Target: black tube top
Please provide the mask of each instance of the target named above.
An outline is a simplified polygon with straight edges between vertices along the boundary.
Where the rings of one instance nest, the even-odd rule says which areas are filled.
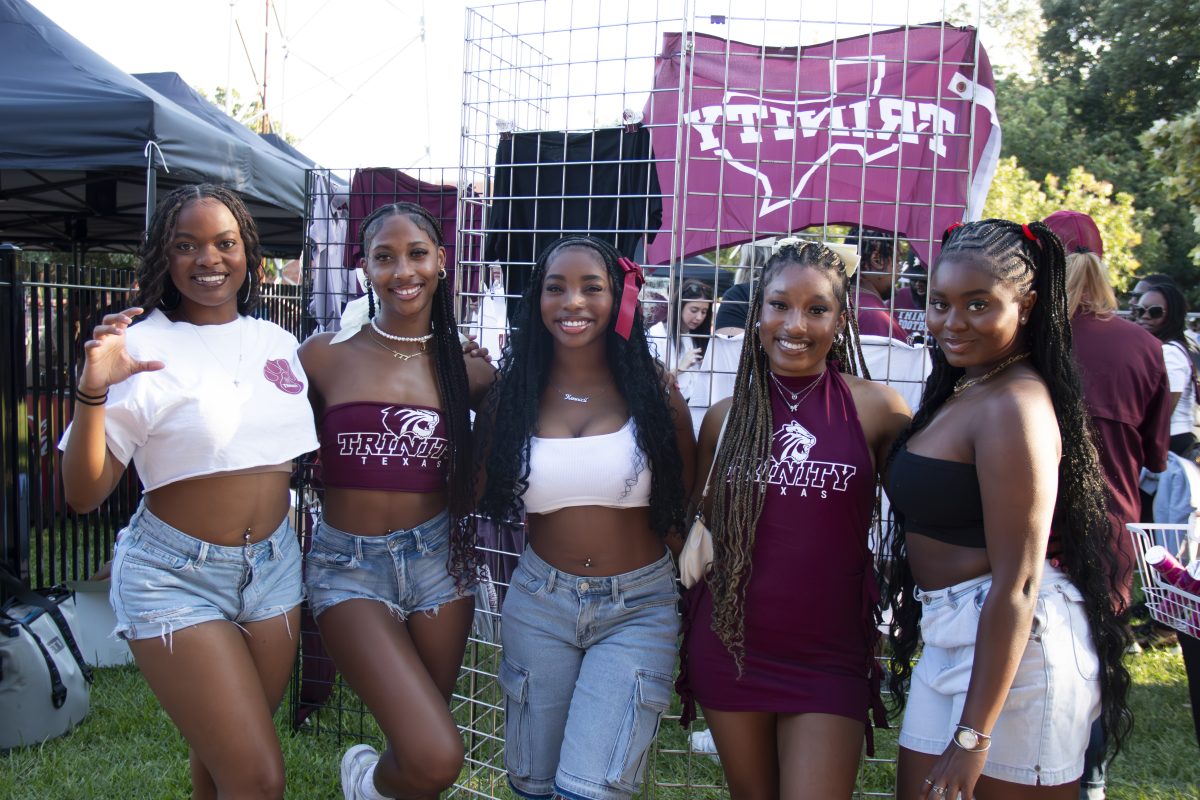
[[[905,532],[924,535],[937,540],[965,547],[982,548],[986,546],[981,494],[975,465],[966,463],[928,457],[912,453],[904,446],[896,453],[889,471],[886,488],[892,506],[902,517]]]

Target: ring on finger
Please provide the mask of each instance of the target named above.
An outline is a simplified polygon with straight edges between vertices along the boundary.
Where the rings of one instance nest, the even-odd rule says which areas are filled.
[[[947,791],[946,787],[940,787],[935,785],[931,785],[931,790],[940,797],[946,795]]]
[[[925,780],[924,778],[924,783],[932,787],[934,783],[931,779],[927,778]]]

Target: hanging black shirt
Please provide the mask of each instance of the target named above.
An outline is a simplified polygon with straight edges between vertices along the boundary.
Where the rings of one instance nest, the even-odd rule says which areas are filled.
[[[565,235],[587,234],[609,241],[624,255],[637,260],[644,234],[652,242],[662,220],[662,202],[656,167],[651,153],[649,131],[642,127],[628,134],[624,128],[609,128],[576,133],[542,131],[517,133],[501,141],[497,149],[493,201],[489,210],[484,260],[505,266],[508,293],[523,294],[536,257],[547,245]]]

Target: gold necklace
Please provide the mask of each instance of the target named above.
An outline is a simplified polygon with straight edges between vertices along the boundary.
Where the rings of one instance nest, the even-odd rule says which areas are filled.
[[[1013,364],[1029,357],[1031,353],[1027,351],[1009,357],[980,377],[968,380],[965,376],[959,378],[956,382],[950,400],[956,399],[966,391],[976,385],[987,381]]]
[[[426,345],[423,341],[419,343],[421,349],[417,352],[409,354],[397,352],[377,338],[370,337],[373,342],[391,354],[394,358],[404,362],[409,360],[427,354]]]

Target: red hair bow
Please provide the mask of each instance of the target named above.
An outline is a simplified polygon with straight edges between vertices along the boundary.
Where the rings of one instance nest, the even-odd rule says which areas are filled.
[[[949,226],[946,230],[944,235],[947,236],[951,233],[958,228],[963,227],[963,222],[955,222]]]
[[[1034,242],[1038,242],[1037,236],[1032,232],[1028,224],[1023,224],[1022,227],[1023,232],[1026,238]]]
[[[624,273],[624,284],[621,304],[615,327],[616,333],[628,341],[631,335],[635,315],[637,311],[639,292],[644,283],[644,275],[641,267],[625,257],[620,257],[617,262]]]

